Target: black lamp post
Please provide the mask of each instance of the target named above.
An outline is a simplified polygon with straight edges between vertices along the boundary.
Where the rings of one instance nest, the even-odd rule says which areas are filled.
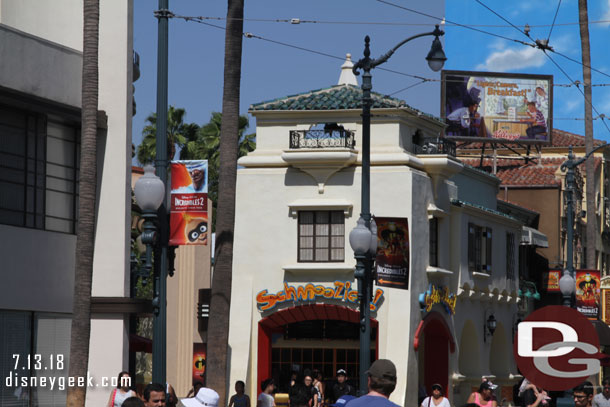
[[[575,291],[575,273],[573,264],[574,210],[575,168],[585,161],[595,152],[600,149],[607,147],[609,144],[603,144],[593,149],[583,157],[578,159],[574,156],[572,146],[569,147],[569,151],[568,160],[561,165],[561,170],[566,171],[566,202],[567,206],[566,211],[567,245],[566,252],[566,269],[564,269],[563,274],[559,281],[560,290],[563,296],[563,305],[570,307],[572,304],[572,296]],[[588,242],[588,244],[594,244],[594,242]],[[588,205],[593,205],[593,203],[588,203]],[[590,183],[594,180],[588,180]],[[591,211],[590,207],[586,208]]]
[[[374,261],[371,243],[367,244],[365,242],[371,242],[370,185],[370,119],[372,80],[371,70],[387,61],[399,47],[414,39],[425,36],[434,36],[431,49],[426,58],[432,71],[437,71],[442,68],[446,59],[439,37],[445,34],[437,24],[435,30],[431,32],[414,35],[402,41],[389,51],[377,59],[371,59],[369,46],[370,40],[369,36],[365,36],[364,58],[360,59],[353,67],[353,74],[359,75],[358,69],[363,70],[362,81],[362,124],[363,128],[362,147],[362,163],[361,214],[357,226],[350,234],[350,243],[354,251],[357,262],[355,277],[359,282],[358,288],[359,292],[358,296],[360,305],[360,393],[367,393],[367,371],[370,365],[370,311],[369,304],[372,294],[372,265]],[[376,230],[375,232],[375,252],[376,250]]]

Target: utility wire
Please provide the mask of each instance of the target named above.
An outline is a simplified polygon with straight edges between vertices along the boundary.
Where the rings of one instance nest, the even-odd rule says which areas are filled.
[[[391,93],[386,96],[392,96],[394,95],[402,92],[427,82],[427,80],[422,80],[420,81],[415,83],[411,85],[397,91]]]
[[[562,0],[559,0],[559,1],[554,17],[553,22],[550,29],[547,39],[547,44],[550,39],[556,20],[560,7]]]
[[[240,18],[229,18],[229,20],[238,20],[255,22],[286,23],[295,25],[304,24],[327,24],[331,25],[335,24],[340,25],[376,25],[399,26],[429,26],[429,24],[421,23],[384,22],[356,21],[319,20],[304,20],[299,18],[281,19]],[[496,24],[470,24],[469,27],[494,28],[504,28],[511,27],[510,25]],[[228,19],[226,17],[204,16],[199,16],[195,18],[202,20],[214,20],[223,21]],[[610,20],[596,20],[592,21],[589,21],[589,24],[606,24],[610,23]],[[575,22],[569,22],[567,23],[556,23],[555,26],[571,26],[578,25],[581,23]],[[551,27],[551,24],[540,24],[536,25],[530,25],[531,28],[542,28]],[[461,24],[447,23],[444,26],[462,26]]]
[[[450,23],[460,27],[483,33],[492,36],[532,47],[535,47],[535,45],[511,38],[496,34],[491,32],[478,29],[471,26],[466,25],[447,20],[439,17],[430,15],[422,12],[392,3],[388,1],[384,0],[377,0],[378,2],[392,6],[401,9],[437,20],[438,21],[444,20],[446,23]]]
[[[570,82],[576,84],[576,83],[567,73],[546,51],[547,50],[554,51],[549,46],[542,47],[538,40],[536,43],[538,46],[551,61],[566,77]],[[585,102],[590,104],[592,108],[601,119],[604,125],[610,134],[610,129],[604,119],[605,115],[598,113],[600,112],[596,109],[591,100],[588,99],[583,91],[580,86],[576,86],[579,92],[584,96]],[[529,37],[526,33],[519,28],[515,26],[511,23],[505,18],[494,11],[490,8],[483,4],[480,0],[475,0],[480,4],[496,15],[503,20],[510,24],[517,30],[523,34]]]
[[[554,53],[564,58],[583,66],[588,68],[598,73],[610,78],[610,74],[608,74],[604,72],[592,67],[582,63],[582,62],[572,58],[557,51],[553,50],[550,50]],[[596,85],[591,85],[594,86],[598,86]]]
[[[610,134],[610,129],[608,125],[604,119],[605,115],[599,113],[599,112],[595,107],[592,102],[586,96],[583,90],[578,86],[576,87],[581,94],[582,94],[585,100],[585,102],[590,104],[592,108],[599,117],[601,118],[602,122]],[[574,82],[571,78],[560,65],[556,63],[553,58],[545,52],[544,53],[561,72],[567,77],[570,82],[574,83]]]
[[[476,0],[477,2],[478,3],[498,17],[527,37],[531,40],[529,36],[523,31],[518,27],[513,24],[508,20],[501,15],[490,8],[482,2],[480,0]],[[527,43],[526,45],[531,46],[535,46],[535,45]]]
[[[320,51],[286,43],[256,35],[252,33],[245,32],[241,34],[247,38],[253,38],[276,44],[327,57],[343,61],[345,57],[341,57]],[[225,27],[199,20],[202,17],[194,16],[184,16],[172,14],[169,18],[175,18],[182,19],[188,22],[190,21],[222,30],[226,30]],[[406,73],[386,68],[378,67],[377,69],[392,73],[417,79],[422,81],[416,85],[427,82],[440,82],[441,80],[434,78],[427,78],[420,76]],[[566,87],[579,86],[580,82],[575,82],[571,83],[565,84],[554,83],[553,86],[558,87]],[[594,87],[605,87],[610,86],[610,83],[603,83],[599,84],[593,84]],[[411,86],[395,92],[389,95],[399,93],[411,87]],[[461,82],[459,79],[454,81],[445,79],[445,82]]]

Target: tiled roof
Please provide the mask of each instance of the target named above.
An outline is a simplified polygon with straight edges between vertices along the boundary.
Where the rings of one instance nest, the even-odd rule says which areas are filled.
[[[495,175],[502,180],[501,185],[510,186],[556,186],[561,184],[561,181],[555,177],[555,173],[561,164],[565,162],[565,158],[558,157],[556,158],[544,158],[532,161],[526,164],[524,160],[498,159],[496,166],[497,171]],[[480,164],[480,159],[462,159],[463,162],[474,167],[491,173],[493,168],[493,163],[491,159],[484,159],[482,167]]]
[[[249,111],[271,111],[275,110],[286,111],[327,110],[339,110],[362,109],[362,95],[363,91],[360,87],[352,85],[336,85],[331,87],[310,91],[303,93],[254,104],[250,106]],[[408,105],[402,100],[374,92],[371,92],[372,104],[371,109],[382,108],[399,108],[404,107],[440,122],[439,118],[420,111]]]
[[[542,144],[542,148],[569,147],[569,146],[578,147],[584,147],[585,143],[585,137],[577,134],[553,128],[552,133],[552,137],[551,144]],[[476,150],[482,148],[482,143],[472,143],[459,148],[461,150]],[[605,142],[601,140],[594,139],[594,146],[603,145]]]
[[[572,133],[557,129],[553,129],[552,136],[552,145],[543,147],[554,147],[585,146],[585,137],[574,133]],[[594,146],[599,146],[604,144],[605,142],[601,140],[594,139],[593,142]]]
[[[566,161],[566,157],[542,157],[541,159],[533,158],[526,164],[524,160],[510,159],[498,159],[496,166],[496,176],[501,179],[501,186],[524,186],[555,187],[561,185],[561,179],[555,176],[556,171],[558,170],[562,163]],[[482,167],[480,164],[480,159],[461,159],[462,162],[475,168],[491,173],[493,169],[493,163],[492,159],[484,159]],[[594,162],[596,170],[601,163],[601,158],[597,157]],[[584,165],[582,170],[584,174]]]
[[[468,206],[470,207],[479,209],[492,214],[504,217],[508,219],[514,220],[518,220],[516,218],[502,212],[489,208],[485,207],[481,205],[468,202],[456,199],[451,199],[451,204],[458,206]]]

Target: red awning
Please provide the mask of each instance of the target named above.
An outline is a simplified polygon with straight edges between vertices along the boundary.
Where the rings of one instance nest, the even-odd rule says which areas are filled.
[[[129,348],[130,352],[137,352],[152,353],[152,340],[147,338],[142,337],[134,334],[129,334]]]

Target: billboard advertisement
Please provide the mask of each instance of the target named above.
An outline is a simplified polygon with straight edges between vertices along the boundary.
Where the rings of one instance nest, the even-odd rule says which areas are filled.
[[[576,270],[576,309],[588,318],[594,320],[598,319],[600,308],[600,274],[599,270]]]
[[[454,139],[475,141],[508,142],[547,144],[551,142],[552,119],[553,77],[548,75],[511,74],[483,72],[451,71],[442,71],[441,114],[446,124],[445,137]]]
[[[184,160],[182,161],[172,161],[171,166],[170,238],[169,242],[170,246],[189,245],[207,245],[208,217],[207,205],[208,201],[208,160]]]
[[[378,231],[378,245],[376,259],[376,265],[377,285],[397,288],[408,289],[409,281],[409,241],[408,220],[405,218],[395,218],[375,217]]]

